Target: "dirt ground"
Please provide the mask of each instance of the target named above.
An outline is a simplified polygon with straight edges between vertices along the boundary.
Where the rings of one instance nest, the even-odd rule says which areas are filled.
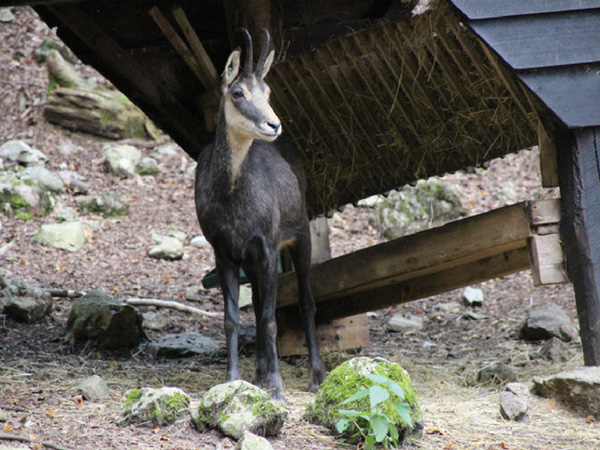
[[[47,167],[53,171],[65,166],[83,175],[95,195],[111,189],[126,195],[131,205],[129,216],[116,219],[82,216],[97,228],[89,233],[83,251],[70,253],[33,244],[32,237],[43,223],[53,221],[53,216],[25,221],[1,216],[0,266],[25,281],[42,287],[80,290],[101,289],[117,298],[142,297],[177,300],[211,311],[223,311],[219,292],[202,290],[199,301],[184,301],[186,290],[200,287],[201,277],[214,266],[211,251],[189,245],[190,238],[200,233],[194,211],[192,161],[176,145],[174,155],[159,155],[154,147],[144,148],[145,153],[158,159],[162,169],[157,176],[122,180],[104,171],[101,139],[60,129],[45,122],[42,115],[47,80],[45,68],[32,61],[32,50],[52,33],[28,8],[12,8],[17,18],[10,24],[0,24],[0,144],[10,139],[21,139],[50,156]],[[461,290],[369,314],[370,346],[354,353],[330,353],[324,356],[329,370],[356,354],[385,357],[403,365],[411,375],[424,412],[425,430],[422,439],[406,448],[427,450],[440,449],[590,450],[600,448],[600,427],[592,418],[577,417],[550,399],[532,399],[530,424],[502,421],[498,408],[498,386],[478,384],[475,373],[481,368],[501,360],[515,369],[521,382],[529,383],[534,375],[548,375],[582,365],[581,348],[572,343],[568,363],[550,363],[534,357],[542,343],[527,343],[518,339],[519,329],[529,308],[551,301],[560,305],[577,323],[573,293],[569,285],[534,288],[527,272],[479,284],[485,295],[484,305],[476,311],[486,317],[481,320],[466,320],[460,316],[469,308],[459,305],[458,316],[446,316],[440,307],[449,302],[460,302]],[[125,354],[100,353],[90,348],[71,348],[62,341],[71,300],[56,297],[51,315],[38,324],[25,325],[0,316],[0,408],[7,416],[7,422],[0,422],[0,445],[18,445],[7,437],[19,436],[31,439],[30,448],[40,448],[41,440],[66,449],[232,449],[236,444],[215,432],[199,433],[184,419],[168,427],[148,428],[116,425],[124,391],[139,387],[179,386],[196,399],[225,376],[224,351],[210,357],[155,361],[141,350]],[[444,179],[455,188],[471,214],[528,199],[557,196],[558,192],[541,189],[536,148],[493,161],[487,168],[447,175]],[[307,392],[306,358],[284,358],[281,363],[290,415],[281,436],[269,439],[275,450],[351,448],[326,429],[308,424],[301,415],[313,396]],[[334,257],[379,242],[379,230],[368,225],[369,210],[349,206],[329,220]],[[186,232],[185,257],[179,261],[157,261],[147,257],[151,231],[164,232],[172,228]],[[224,345],[222,319],[204,319],[171,310],[172,323],[165,332],[198,330]],[[98,402],[82,401],[76,390],[77,382],[93,373],[102,376],[112,390],[110,399]],[[397,310],[422,315],[425,325],[421,331],[404,334],[385,332],[385,321]],[[253,353],[246,348],[241,361],[244,377],[251,378]],[[70,191],[58,197],[64,205],[75,207],[76,194]],[[72,144],[75,153],[61,154],[60,148]],[[252,312],[245,311],[241,320],[252,323]],[[91,69],[79,67],[88,76],[95,76]],[[150,340],[158,334],[148,330]]]

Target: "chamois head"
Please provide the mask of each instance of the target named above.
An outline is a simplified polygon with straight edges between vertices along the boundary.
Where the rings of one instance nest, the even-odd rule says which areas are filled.
[[[267,30],[263,30],[265,34],[265,43],[256,66],[253,71],[253,55],[252,38],[246,29],[242,28],[246,41],[246,51],[245,64],[240,74],[240,60],[241,50],[236,50],[232,52],[226,64],[222,87],[225,117],[229,133],[234,133],[239,140],[258,139],[269,141],[275,140],[282,132],[281,122],[269,104],[270,90],[264,79],[273,61],[274,51],[269,52],[270,37]]]

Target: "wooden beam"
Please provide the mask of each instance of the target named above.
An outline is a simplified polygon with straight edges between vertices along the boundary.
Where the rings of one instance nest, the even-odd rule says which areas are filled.
[[[539,120],[538,125],[539,148],[540,160],[540,166],[542,186],[546,188],[558,187],[559,185],[557,153],[555,144],[546,130],[543,123]]]
[[[521,203],[483,214],[447,224],[443,226],[368,248],[315,265],[311,268],[311,286],[317,303],[404,282],[409,279],[422,277],[522,248],[526,249],[530,233],[526,203]],[[297,298],[297,286],[294,276],[284,275],[279,279],[278,294],[278,307],[284,307],[295,303]]]
[[[560,132],[557,139],[559,176],[561,195],[562,218],[560,228],[560,233],[567,260],[567,268],[569,276],[574,286],[584,360],[585,366],[600,366],[600,219],[600,170],[598,162],[600,158],[600,127],[593,127]]]

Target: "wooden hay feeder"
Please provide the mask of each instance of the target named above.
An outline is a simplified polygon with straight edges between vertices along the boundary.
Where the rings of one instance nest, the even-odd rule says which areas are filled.
[[[546,205],[526,203],[393,242],[341,260],[325,261],[313,270],[320,319],[325,320],[404,301],[533,266],[539,282],[561,282],[567,272],[575,287],[585,361],[587,365],[600,363],[600,228],[600,172],[597,168],[600,127],[600,0],[525,1],[501,0],[437,0],[421,15],[410,14],[415,2],[378,0],[302,2],[261,0],[251,3],[235,0],[201,2],[149,0],[70,1],[66,0],[0,0],[0,4],[30,4],[83,61],[98,69],[194,157],[212,137],[220,69],[237,41],[235,30],[243,24],[256,36],[262,27],[270,29],[279,48],[277,64],[269,76],[275,107],[303,157],[309,181],[308,206],[313,217],[343,205],[427,177],[469,167],[540,142],[544,185],[561,187],[562,200]],[[360,274],[360,286],[344,284],[344,263],[369,254],[373,268]],[[459,239],[458,250],[442,254],[426,250],[441,248],[453,239]],[[550,225],[535,222],[537,208],[552,211]],[[459,270],[470,267],[473,277],[448,277],[443,270]],[[279,302],[282,315],[294,300],[289,296]],[[294,292],[284,274],[279,292]],[[511,221],[509,234],[496,226]],[[569,265],[562,261],[561,242]],[[471,235],[460,234],[462,228],[473,230]],[[325,277],[331,281],[326,287],[319,280]],[[477,234],[487,237],[479,245]]]

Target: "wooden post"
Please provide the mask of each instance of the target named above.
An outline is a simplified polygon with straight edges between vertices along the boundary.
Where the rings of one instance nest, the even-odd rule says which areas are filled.
[[[569,132],[565,131],[557,138],[559,177],[561,192],[561,222],[560,231],[564,250],[566,254],[568,275],[574,286],[585,365],[590,366],[600,365],[600,162],[600,127],[573,130]]]

